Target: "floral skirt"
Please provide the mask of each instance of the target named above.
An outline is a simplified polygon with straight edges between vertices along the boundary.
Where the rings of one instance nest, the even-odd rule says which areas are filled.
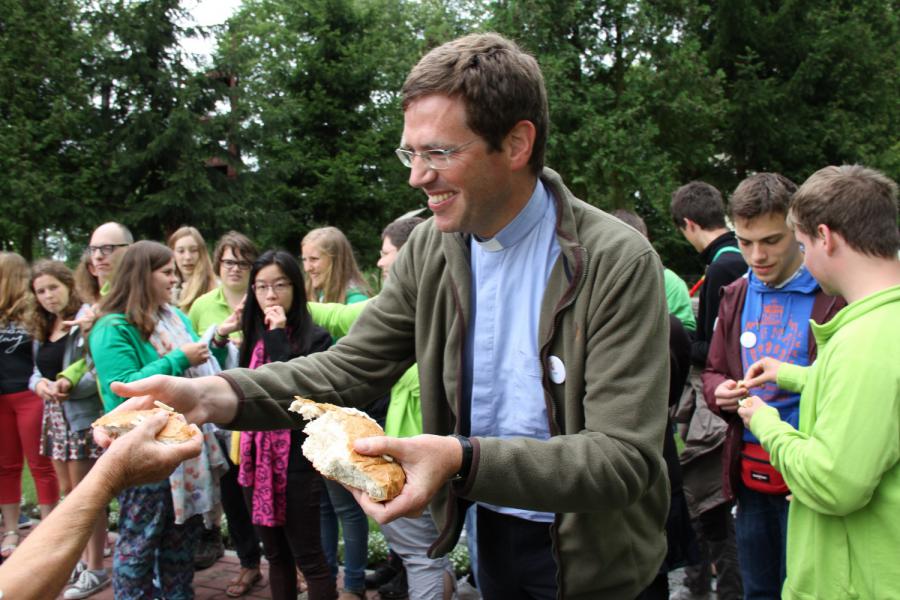
[[[103,451],[94,441],[91,428],[78,431],[70,431],[61,404],[53,401],[44,401],[44,405],[40,453],[56,461],[88,460],[98,458]]]

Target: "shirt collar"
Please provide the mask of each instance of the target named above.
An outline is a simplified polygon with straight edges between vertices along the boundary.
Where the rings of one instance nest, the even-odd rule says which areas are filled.
[[[492,238],[486,239],[481,239],[473,235],[473,239],[484,251],[495,252],[511,247],[526,237],[529,233],[542,219],[550,201],[550,197],[543,183],[538,179],[533,193],[525,206],[514,219]]]

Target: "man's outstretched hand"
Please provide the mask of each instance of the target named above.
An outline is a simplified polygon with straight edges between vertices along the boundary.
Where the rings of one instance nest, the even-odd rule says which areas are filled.
[[[462,459],[462,450],[458,440],[451,437],[431,435],[419,435],[410,438],[372,437],[356,440],[354,448],[358,453],[371,456],[388,455],[400,464],[406,474],[406,482],[400,494],[388,502],[373,502],[364,491],[347,487],[365,512],[381,525],[403,516],[419,516],[439,489],[459,471]]]

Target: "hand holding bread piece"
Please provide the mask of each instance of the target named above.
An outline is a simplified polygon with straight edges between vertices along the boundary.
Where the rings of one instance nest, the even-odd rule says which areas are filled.
[[[309,421],[304,430],[308,437],[302,447],[303,453],[321,474],[342,484],[365,491],[372,500],[382,502],[390,500],[399,494],[405,482],[404,470],[388,456],[363,456],[353,449],[354,440],[361,438],[385,435],[383,429],[366,414],[356,409],[316,402],[298,397],[289,407],[290,411],[298,413]]]
[[[110,437],[115,438],[132,430],[150,416],[159,412],[160,408],[167,411],[168,420],[166,424],[156,435],[156,440],[165,444],[176,444],[188,441],[192,438],[197,430],[196,426],[188,424],[183,416],[164,404],[155,402],[159,408],[146,410],[116,410],[104,415],[92,423],[93,428],[102,428]]]

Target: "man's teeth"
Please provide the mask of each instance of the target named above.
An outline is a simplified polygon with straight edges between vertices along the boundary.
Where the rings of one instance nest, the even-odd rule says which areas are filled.
[[[429,198],[430,202],[437,204],[447,200],[454,194],[450,193],[444,193],[442,194],[434,195],[430,195]]]

